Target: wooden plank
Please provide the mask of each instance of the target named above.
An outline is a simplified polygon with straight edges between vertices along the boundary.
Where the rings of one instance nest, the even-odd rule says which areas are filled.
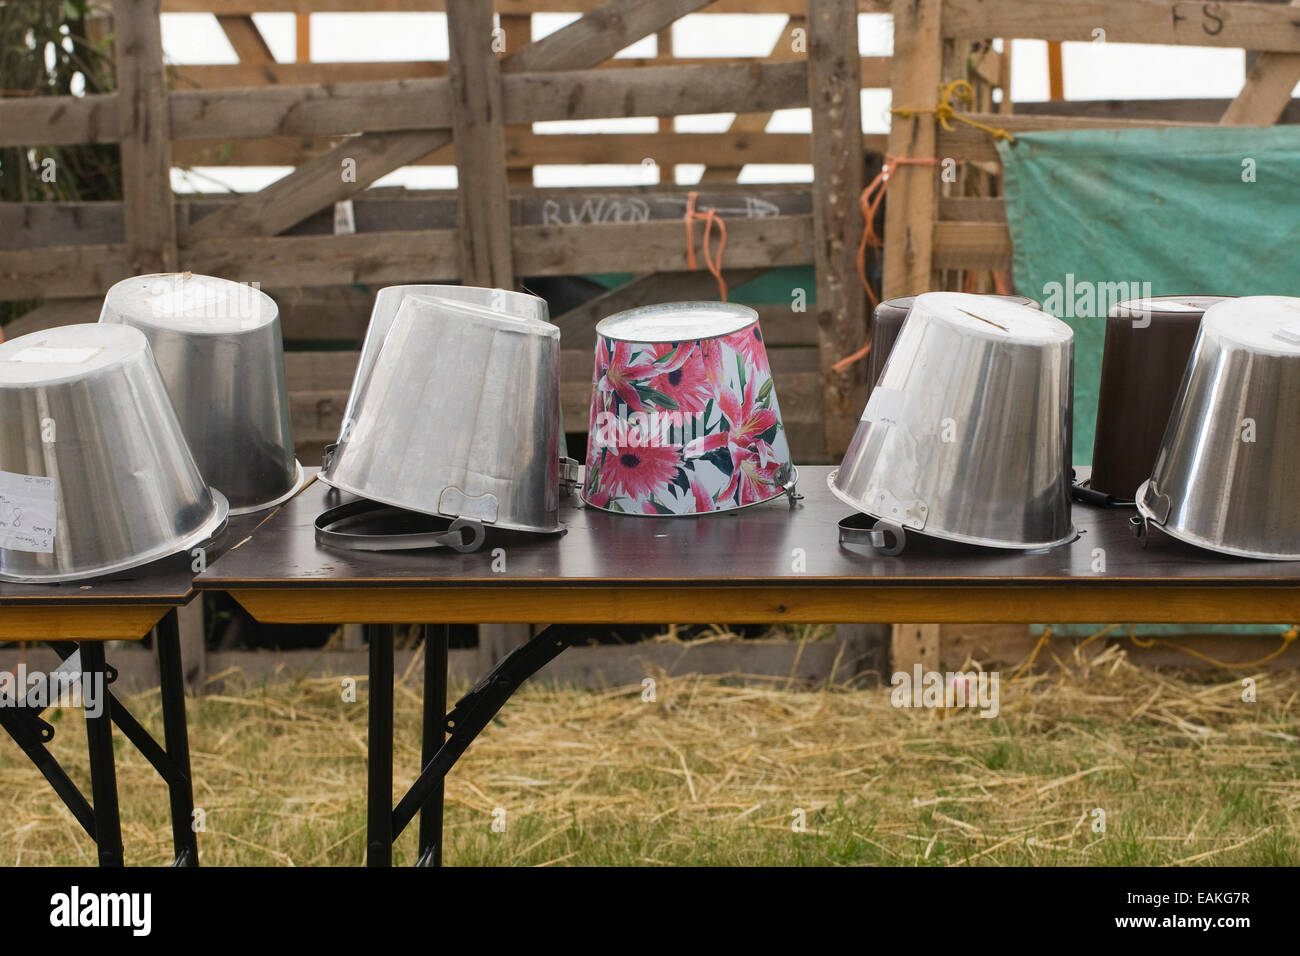
[[[1006,222],[1005,203],[1001,197],[944,197],[939,202],[939,221],[986,222]]]
[[[1265,126],[1277,123],[1291,100],[1291,93],[1300,80],[1300,54],[1261,52],[1249,67],[1245,83],[1242,90],[1223,114],[1219,125],[1230,126]],[[1300,0],[1293,0],[1291,8],[1300,8]]]
[[[736,586],[708,588],[594,586],[572,582],[563,586],[396,588],[362,587],[284,589],[272,588],[230,588],[231,595],[259,621],[286,623],[405,623],[428,620],[452,623],[512,622],[522,617],[539,617],[552,622],[640,623],[668,618],[679,623],[838,623],[935,621],[939,623],[1066,622],[1121,620],[1136,623],[1273,623],[1300,618],[1300,588],[1281,586],[1192,587],[1188,586],[1028,586],[923,588],[914,586],[848,585],[842,587],[784,584],[778,587]]]
[[[1060,103],[1037,102],[1017,104],[1017,114],[1028,114],[1133,121],[1149,120],[1167,122],[1201,124],[1217,124],[1233,101],[1222,98],[1177,98],[1173,99],[1131,99],[1074,100]],[[1300,123],[1300,100],[1289,99],[1277,121],[1284,123]]]
[[[571,224],[672,219],[682,218],[690,187],[635,186],[594,188],[569,187],[521,190],[510,198],[513,224]],[[123,241],[122,203],[105,201],[75,202],[0,203],[0,250],[69,245],[112,244]],[[388,187],[364,191],[353,202],[358,233],[456,227],[457,219],[455,192],[450,190],[409,190]],[[811,189],[805,184],[714,185],[699,191],[701,203],[717,207],[725,217],[750,219],[812,212]],[[238,196],[199,193],[176,202],[178,228],[231,204]],[[317,214],[294,227],[294,234],[334,234],[332,210]]]
[[[364,12],[408,12],[421,13],[446,10],[445,0],[163,0],[164,12],[224,13],[285,12],[302,14],[311,13]],[[499,13],[513,14],[534,13],[586,13],[599,8],[603,0],[496,0],[495,7]],[[806,0],[716,0],[710,13],[773,14],[803,13]],[[859,0],[859,11],[866,13],[888,13],[890,8],[889,0]]]
[[[882,298],[921,293],[931,288],[932,249],[937,179],[934,167],[902,165],[892,171],[886,204],[885,239]],[[893,107],[912,109],[933,109],[937,104],[942,52],[940,15],[942,4],[939,0],[896,0],[894,6]],[[911,116],[893,115],[888,150],[892,156],[932,160],[936,155],[935,120],[931,113],[918,113]]]
[[[285,363],[286,386],[289,392],[326,391],[333,389],[349,390],[359,362],[360,351],[291,351],[285,353]]]
[[[607,164],[636,165],[649,155],[666,168],[674,164],[718,162],[738,168],[748,163],[801,164],[810,162],[810,136],[804,133],[689,133],[661,132],[657,133],[539,134],[513,127],[506,130],[506,166],[513,171],[526,171],[537,165],[571,164],[592,165]],[[321,137],[273,137],[262,139],[181,141],[173,147],[174,162],[180,166],[299,166],[339,144],[337,139]],[[455,164],[454,146],[447,146],[431,154],[417,158],[406,165],[447,166]],[[863,136],[864,148],[883,153],[886,137],[877,133]],[[520,185],[531,185],[531,176]]]
[[[22,335],[70,324],[97,323],[102,305],[102,297],[86,297],[73,299],[60,299],[47,302],[4,325],[4,337],[11,340]]]
[[[1049,101],[1065,101],[1063,71],[1063,56],[1062,45],[1059,41],[1047,44],[1049,83]]]
[[[407,131],[375,137],[359,137],[331,150],[264,190],[228,210],[191,227],[186,240],[225,235],[275,235],[322,208],[360,192],[382,175],[438,150],[452,140],[446,131]],[[586,16],[507,58],[502,64],[503,72],[520,68],[519,63],[533,71],[588,68],[606,60],[631,43],[666,26],[685,13],[707,6],[709,0],[669,0],[651,5],[634,0],[613,0],[601,9],[603,15],[616,17],[610,28],[592,33]],[[355,174],[351,183],[338,174],[342,163],[353,161]]]
[[[967,115],[976,120],[1014,133],[1044,130],[1104,129],[1133,129],[1157,127],[1183,127],[1207,125],[1202,123],[1140,119],[1094,118],[1032,114],[1022,112],[1013,115],[972,113]],[[941,131],[937,136],[940,155],[976,162],[1000,163],[992,136],[985,131],[962,124],[955,124],[952,131]]]
[[[220,89],[281,84],[306,85],[446,77],[447,61],[333,61],[318,63],[213,64],[187,64],[168,67],[173,89]],[[861,57],[863,88],[889,88],[889,56]],[[762,57],[673,57],[668,61],[677,66],[696,66],[745,65],[762,61]],[[599,70],[636,68],[665,65],[660,59],[647,57],[621,57],[591,67]],[[508,50],[518,49],[518,45],[508,39]]]
[[[453,136],[457,151],[460,276],[466,284],[492,288],[512,288],[514,284],[511,257],[510,223],[502,116],[502,88],[499,64],[492,47],[493,20],[491,7],[478,0],[448,0],[448,31],[451,54],[450,76],[453,110]]]
[[[141,641],[171,608],[161,606],[138,606],[134,607],[102,606],[77,607],[73,606],[37,607],[12,606],[3,608],[0,618],[0,641],[30,641],[36,634],[44,641],[75,640],[124,640]]]
[[[17,97],[0,99],[0,147],[24,146],[28,147],[118,142],[122,132],[119,124],[118,93],[92,94],[81,97]]]
[[[515,267],[519,275],[567,275],[587,273],[680,271],[685,264],[682,228],[679,222],[664,221],[643,223],[610,223],[591,226],[517,226],[513,233]],[[728,225],[727,265],[732,267],[747,268],[810,264],[813,260],[812,216],[781,216],[763,219],[739,220]]]
[[[102,296],[111,284],[139,272],[132,266],[124,244],[26,249],[0,252],[0,292],[6,300],[47,299]]]
[[[987,270],[1005,270],[1011,267],[1013,248],[1008,226],[1005,221],[965,222],[940,221],[933,226],[933,266],[938,269]]]
[[[808,84],[812,121],[814,252],[817,287],[816,308],[824,398],[823,438],[827,454],[833,457],[848,447],[862,407],[863,365],[839,373],[833,365],[857,349],[867,334],[865,293],[855,271],[857,246],[864,227],[859,200],[864,185],[859,86],[857,10],[852,0],[810,0],[808,10]]]
[[[503,35],[506,53],[522,49],[532,42],[532,18],[530,14],[506,14],[499,17],[500,28]],[[525,187],[533,185],[533,170],[531,164],[525,166],[511,165],[507,172],[507,184],[512,187]],[[532,129],[531,123],[509,127],[506,131],[507,137],[513,136],[517,138],[531,133]]]
[[[267,287],[452,281],[459,277],[459,242],[454,228],[370,233],[341,236],[289,236],[202,240],[183,249],[182,268],[241,281],[257,281]],[[595,273],[681,270],[685,262],[681,222],[663,220],[650,222],[515,227],[512,234],[515,268],[519,275],[567,275]],[[124,247],[95,245],[0,252],[0,286],[11,299],[98,296],[112,283],[132,274]],[[812,263],[812,215],[794,215],[737,221],[729,226],[728,264],[737,268],[765,268]]]
[[[170,178],[171,163],[168,103],[161,42],[159,0],[114,0],[117,81],[118,85],[125,244],[130,273],[139,274],[174,271],[177,266],[176,232]]]
[[[261,65],[275,62],[274,56],[254,22],[250,13],[240,15],[217,15],[217,21],[241,63],[247,65]]]
[[[892,671],[912,676],[917,665],[921,666],[923,672],[937,671],[939,667],[941,644],[941,628],[939,624],[894,624],[892,628],[890,654]]]
[[[300,62],[309,62],[312,56],[311,45],[311,9],[297,14],[295,18],[296,59]]]
[[[187,605],[178,609],[178,617],[180,652],[184,679],[190,694],[202,690],[207,675],[206,666],[207,651],[206,646],[206,625],[204,611],[204,595],[199,595]],[[152,677],[156,682],[158,670],[154,670]],[[154,651],[155,660],[157,647]]]
[[[1091,41],[1093,29],[1104,27],[1107,42],[1234,47],[1265,51],[1300,52],[1300,15],[1289,7],[1271,3],[1252,2],[1210,3],[1199,0],[1038,0],[944,0],[944,35],[976,38],[992,36],[1053,41]]]
[[[796,31],[802,31],[806,37],[807,21],[801,16],[791,16],[772,47],[768,59],[772,61],[791,61],[806,58],[806,53],[794,53]],[[729,131],[735,133],[739,132],[760,133],[765,131],[774,114],[770,111],[754,113],[739,113],[734,116],[729,126]],[[700,183],[737,182],[744,165],[710,165],[701,174]]]

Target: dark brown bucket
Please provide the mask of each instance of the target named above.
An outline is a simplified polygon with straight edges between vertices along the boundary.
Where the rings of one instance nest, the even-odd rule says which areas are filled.
[[[1158,450],[1198,333],[1204,310],[1227,297],[1207,295],[1149,297],[1117,303],[1109,311],[1104,342],[1091,477],[1088,483],[1091,490],[1119,502],[1131,503],[1140,484],[1150,477]]]

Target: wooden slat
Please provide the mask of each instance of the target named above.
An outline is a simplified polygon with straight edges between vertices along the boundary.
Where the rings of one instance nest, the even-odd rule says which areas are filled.
[[[164,0],[163,8],[166,12],[233,13],[271,12],[310,13],[360,12],[425,12],[446,10],[445,0]],[[533,13],[586,13],[599,7],[603,0],[496,0],[494,5],[498,13],[514,14]],[[716,0],[709,13],[771,14],[803,13],[807,0]],[[889,0],[859,0],[860,12],[888,13],[890,8]]]
[[[682,623],[771,623],[910,622],[928,618],[942,623],[1123,620],[1138,623],[1268,623],[1300,617],[1300,589],[1280,587],[1031,586],[922,588],[918,587],[783,585],[779,588],[739,585],[722,588],[615,587],[574,583],[560,587],[513,587],[508,589],[477,587],[407,588],[346,587],[303,589],[231,589],[230,594],[259,621],[289,623],[408,623],[414,619],[458,623],[505,622],[540,616],[549,621],[636,623],[667,616]]]
[[[1016,133],[1043,130],[1108,129],[1139,129],[1144,128],[1202,126],[1207,124],[1156,120],[1138,120],[1037,115],[1024,113],[1012,114],[987,114],[973,113],[968,115],[977,120]],[[989,162],[996,163],[1000,161],[991,135],[984,131],[962,124],[954,124],[952,131],[940,131],[938,135],[938,150],[940,155],[973,162]],[[895,186],[890,186],[890,196],[894,195]]]
[[[1005,203],[1001,197],[946,197],[939,200],[939,221],[950,221],[1006,222],[1006,214]]]
[[[837,361],[856,350],[867,334],[865,292],[856,273],[856,250],[864,226],[859,200],[864,185],[859,86],[857,10],[852,0],[810,0],[808,10],[808,77],[812,124],[814,247],[817,287],[815,313],[817,318],[824,399],[823,439],[826,453],[832,457],[848,446],[861,409],[861,367],[838,372],[833,367]]]
[[[116,0],[114,7],[117,81],[118,85],[125,242],[131,271],[138,274],[173,271],[177,263],[175,220],[170,182],[171,161],[168,105],[162,54],[159,0]]]
[[[0,147],[27,146],[46,146],[117,142],[121,134],[118,111],[118,93],[92,94],[81,97],[17,97],[0,99]]]
[[[1038,0],[944,0],[944,35],[966,37],[1009,37],[1055,41],[1092,41],[1092,30],[1103,27],[1107,42],[1234,47],[1264,51],[1300,52],[1300,14],[1284,5],[1256,2],[1208,2],[1197,0]]]
[[[448,144],[452,138],[444,131],[408,131],[374,137],[358,137],[305,164],[295,172],[224,213],[218,214],[192,227],[186,239],[225,235],[275,235],[319,210],[359,192],[384,174],[429,154]],[[631,43],[666,26],[685,13],[707,5],[707,0],[669,0],[651,5],[634,0],[612,0],[603,10],[619,15],[614,28],[591,36],[584,17],[504,60],[502,71],[517,69],[520,62],[532,71],[589,68],[606,60]],[[356,163],[355,182],[346,182],[338,175],[342,162],[350,160]],[[588,40],[571,47],[571,38],[577,36]]]
[[[597,165],[602,164],[636,165],[649,155],[665,166],[680,163],[702,163],[714,161],[737,168],[749,163],[802,164],[810,162],[810,139],[806,133],[675,133],[541,134],[517,131],[517,127],[506,132],[506,160],[508,169],[526,170],[538,165],[559,164]],[[277,137],[257,140],[195,140],[178,142],[173,149],[174,162],[180,166],[299,166],[338,144],[333,139]],[[448,146],[407,165],[446,166],[454,163],[454,146]],[[865,147],[875,152],[883,152],[886,136],[870,133],[863,138]]]
[[[1037,102],[1016,104],[1017,114],[1047,115],[1129,121],[1147,120],[1203,124],[1219,123],[1232,101],[1224,98],[1182,98],[1178,99],[1133,99],[1075,100],[1059,103]],[[1300,123],[1300,100],[1290,99],[1284,107],[1278,121],[1285,123]]]
[[[941,222],[933,224],[933,265],[937,269],[978,270],[1008,270],[1011,266],[1013,249],[1009,231],[1006,222]]]
[[[635,187],[567,187],[523,190],[510,197],[512,223],[519,225],[574,225],[619,221],[682,219],[690,188],[667,186]],[[123,242],[122,203],[109,201],[0,203],[0,250],[34,249],[44,246],[112,244]],[[369,189],[353,200],[358,233],[455,228],[457,217],[454,190],[406,190],[399,188]],[[699,189],[700,202],[716,208],[728,219],[811,213],[811,190],[806,184],[723,184]],[[237,198],[214,194],[197,194],[177,201],[177,227],[231,205]],[[294,229],[295,234],[334,234],[332,209],[307,218]]]
[[[499,21],[505,44],[505,52],[523,49],[532,41],[532,15],[508,14],[500,16]],[[520,166],[511,164],[507,171],[507,184],[512,187],[529,186],[533,185],[533,170],[531,165]],[[531,123],[511,127],[506,130],[507,137],[519,137],[528,135],[532,129]]]
[[[681,222],[663,221],[644,223],[617,223],[575,227],[531,226],[517,227],[513,234],[516,272],[521,275],[564,275],[628,271],[653,272],[682,270],[685,265],[684,239]],[[737,220],[728,224],[728,242],[725,259],[728,267],[747,268],[810,264],[813,259],[812,216],[784,216],[761,219]]]
[[[596,119],[789,108],[800,105],[807,71],[801,62],[747,66],[653,67],[599,71],[532,72],[503,78],[503,119],[511,124],[545,121]],[[453,124],[449,78],[436,78],[310,86],[271,86],[232,91],[182,90],[170,96],[171,131],[174,139],[330,135],[418,130],[444,130]],[[437,142],[421,156],[445,144]]]
[[[168,68],[174,89],[218,89],[283,84],[308,85],[443,77],[447,75],[447,61],[395,61],[296,63],[175,65]],[[881,56],[861,57],[863,88],[889,88],[889,58]],[[747,65],[765,60],[760,57],[670,57],[667,62],[677,66],[698,66]],[[600,70],[635,68],[666,65],[658,58],[620,57],[591,68]],[[507,40],[510,50],[518,49],[517,45]]]
[[[459,242],[455,228],[371,233],[340,236],[290,236],[203,240],[182,250],[180,268],[240,281],[258,281],[264,286],[307,286],[448,281],[459,277]],[[511,232],[515,270],[519,275],[569,275],[591,273],[681,270],[684,266],[684,243],[680,221],[663,220],[651,222],[517,227]],[[90,245],[0,252],[0,286],[10,298],[63,298],[101,295],[109,285],[133,273],[123,246]],[[743,269],[812,263],[812,215],[795,215],[736,221],[729,224],[728,265]]]
[[[934,167],[902,165],[892,172],[886,205],[885,242],[882,285],[884,298],[925,292],[931,288],[931,263],[937,175]],[[932,109],[937,105],[942,50],[939,0],[895,0],[894,9],[893,108]],[[921,113],[911,116],[896,115],[892,118],[888,152],[897,157],[932,159],[936,156],[935,120],[931,114]]]
[[[453,109],[453,135],[457,150],[460,276],[466,284],[492,288],[513,288],[511,257],[510,222],[505,157],[501,78],[498,60],[491,47],[493,24],[491,8],[480,0],[448,0],[448,31],[451,54],[450,75]]]
[[[1222,116],[1220,123],[1225,126],[1265,126],[1277,123],[1290,102],[1292,91],[1300,80],[1300,54],[1263,52],[1251,64],[1242,90]],[[1300,12],[1300,0],[1293,0],[1290,7]]]
[[[275,59],[268,45],[255,24],[251,15],[218,15],[217,20],[231,46],[242,64],[256,65],[261,64],[274,63]]]
[[[796,31],[802,30],[806,36],[807,27],[805,19],[799,16],[791,16],[775,42],[767,59],[771,61],[790,61],[806,58],[806,53],[795,54],[794,49]],[[770,111],[751,113],[737,113],[730,122],[729,131],[733,133],[743,132],[760,133],[765,131],[774,114]],[[738,180],[744,165],[709,165],[701,174],[700,183],[733,182]]]

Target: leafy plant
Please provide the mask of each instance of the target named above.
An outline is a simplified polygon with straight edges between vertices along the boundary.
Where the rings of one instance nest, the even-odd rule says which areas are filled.
[[[111,92],[115,84],[110,36],[92,37],[92,12],[89,0],[0,0],[0,98],[83,95]],[[115,144],[56,146],[36,144],[0,148],[0,202],[28,202],[106,200],[121,199],[120,152]],[[26,310],[30,303],[0,303],[0,322]]]

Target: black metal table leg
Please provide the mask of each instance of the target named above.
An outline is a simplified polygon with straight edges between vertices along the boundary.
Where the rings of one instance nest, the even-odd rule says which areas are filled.
[[[445,728],[448,674],[449,625],[425,625],[424,630],[425,661],[421,766],[428,766],[445,742]],[[430,793],[420,812],[418,865],[438,867],[442,865],[442,844],[444,801],[444,784],[440,780]]]
[[[393,835],[392,781],[393,771],[394,668],[394,629],[392,625],[366,625],[365,630],[369,648],[369,685],[367,866],[391,866]]]
[[[193,826],[194,799],[185,704],[185,689],[180,647],[178,613],[173,609],[159,623],[153,632],[158,658],[164,733],[164,746],[167,754],[178,773],[168,781],[176,866],[198,866],[197,836]]]
[[[82,691],[84,700],[90,687],[98,694],[99,714],[86,713],[86,721],[91,778],[96,841],[101,866],[123,866],[123,852],[113,749],[112,718],[112,704],[107,691],[106,667],[103,642],[85,641],[80,644]]]

